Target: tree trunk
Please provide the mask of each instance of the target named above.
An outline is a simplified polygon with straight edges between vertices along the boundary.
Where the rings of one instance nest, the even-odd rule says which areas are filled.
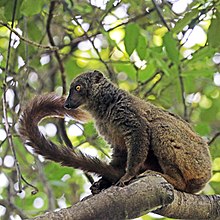
[[[164,178],[159,175],[150,173],[146,173],[130,184],[122,188],[120,187],[113,186],[94,196],[91,196],[82,201],[75,204],[71,207],[60,210],[56,212],[52,212],[33,218],[36,220],[42,219],[47,220],[51,219],[56,220],[64,219],[65,220],[86,220],[129,219],[136,218],[145,214],[153,211],[158,214],[168,217],[182,219],[213,219],[220,220],[220,196],[213,196],[197,195],[180,192],[174,189]]]

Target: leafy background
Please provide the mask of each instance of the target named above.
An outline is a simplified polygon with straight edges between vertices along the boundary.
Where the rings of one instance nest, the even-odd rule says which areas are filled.
[[[220,127],[220,75],[219,71],[220,63],[220,3],[216,0],[200,0],[194,1],[178,0],[166,1],[146,0],[134,1],[130,0],[120,1],[115,0],[103,1],[64,0],[59,1],[11,0],[0,0],[0,72],[2,104],[0,108],[1,123],[0,128],[0,215],[2,219],[18,219],[35,216],[47,211],[70,206],[88,193],[89,181],[81,171],[63,167],[58,164],[45,160],[40,156],[33,154],[32,149],[22,143],[17,133],[18,119],[22,109],[29,100],[37,94],[54,91],[59,94],[67,94],[69,84],[77,74],[93,69],[98,69],[120,87],[138,96],[155,104],[178,114],[190,122],[198,133],[210,142],[210,149],[213,161],[213,176],[210,182],[202,192],[206,194],[220,194]],[[86,124],[82,124],[73,120],[65,119],[67,133],[74,147],[92,155],[97,155],[104,160],[109,161],[110,149],[98,135],[92,122]],[[40,128],[46,136],[60,145],[65,144],[62,137],[62,129],[59,122],[54,119],[47,119],[41,123]],[[159,216],[145,215],[141,219],[155,219]],[[17,161],[19,162],[20,174],[18,171]],[[23,192],[18,192],[21,186]]]

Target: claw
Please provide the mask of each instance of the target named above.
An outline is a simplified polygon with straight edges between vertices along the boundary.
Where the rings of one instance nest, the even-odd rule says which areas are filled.
[[[102,178],[96,182],[94,182],[90,188],[91,191],[93,195],[100,193],[102,190],[106,189],[112,185],[112,183]]]
[[[131,179],[135,177],[134,175],[128,174],[126,173],[125,175],[121,177],[121,179],[114,185],[121,187],[123,187],[128,184]]]
[[[119,180],[115,185],[120,187],[124,187],[125,185],[125,183]]]

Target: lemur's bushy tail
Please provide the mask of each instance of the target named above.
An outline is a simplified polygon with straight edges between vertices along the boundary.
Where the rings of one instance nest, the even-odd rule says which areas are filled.
[[[44,136],[39,130],[38,125],[39,122],[46,117],[59,117],[70,116],[78,120],[82,121],[87,120],[90,116],[88,113],[80,109],[68,110],[64,108],[65,97],[61,97],[53,93],[50,93],[45,95],[37,96],[29,103],[22,113],[20,118],[19,125],[19,133],[23,141],[28,145],[34,148],[35,152],[43,156],[47,159],[57,162],[65,166],[76,168],[80,169],[87,172],[91,172],[102,176],[106,179],[112,182],[116,182],[120,177],[120,175],[116,169],[95,157],[92,157],[83,153],[79,151],[76,152],[68,147],[64,146],[60,147],[55,144],[51,141],[47,140]]]

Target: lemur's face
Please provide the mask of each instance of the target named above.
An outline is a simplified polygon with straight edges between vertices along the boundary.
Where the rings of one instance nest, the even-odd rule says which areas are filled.
[[[83,78],[85,77],[77,76],[79,77],[75,78],[71,84],[68,97],[67,98],[64,106],[68,109],[74,109],[82,105],[86,102],[88,91],[88,87],[86,81],[87,80]]]
[[[75,78],[71,84],[69,94],[64,105],[65,108],[70,109],[75,109],[80,106],[87,103],[94,85],[94,84],[98,83],[98,81],[104,76],[98,71],[91,71],[93,72],[89,72],[82,74]]]

